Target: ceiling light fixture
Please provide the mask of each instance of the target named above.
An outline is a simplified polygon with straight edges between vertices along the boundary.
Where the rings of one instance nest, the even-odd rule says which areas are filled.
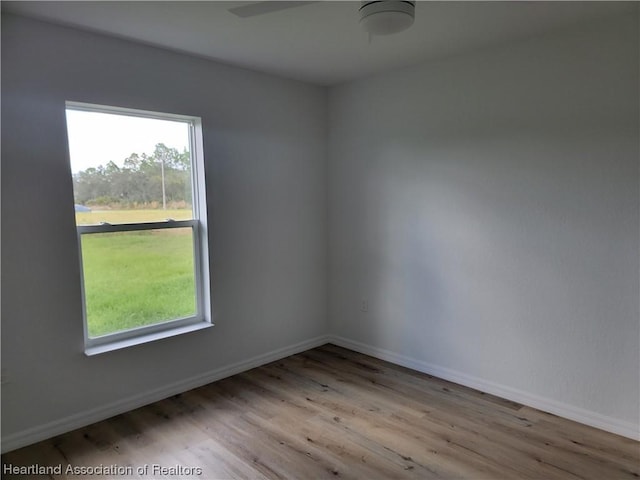
[[[373,35],[387,35],[400,32],[409,28],[414,23],[415,9],[415,1],[385,0],[379,1],[362,1],[360,9],[360,23],[364,30]]]

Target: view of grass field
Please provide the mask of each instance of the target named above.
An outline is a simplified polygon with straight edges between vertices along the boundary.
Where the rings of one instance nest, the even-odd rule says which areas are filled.
[[[82,254],[88,329],[90,338],[120,331],[190,316],[196,314],[193,245],[192,231],[189,227],[167,230],[154,230],[112,233],[84,234],[82,238]],[[76,213],[77,224],[126,223],[163,220],[170,218],[177,220],[192,218],[191,210],[107,210]]]

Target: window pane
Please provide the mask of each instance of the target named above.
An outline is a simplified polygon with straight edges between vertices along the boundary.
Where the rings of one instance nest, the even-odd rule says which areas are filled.
[[[168,120],[72,109],[68,108],[66,112],[77,224],[122,223],[132,223],[170,219],[193,219],[193,196],[191,178],[190,125],[187,121]]]
[[[143,326],[196,315],[196,299],[194,273],[193,232],[190,227],[113,233],[82,234],[82,254],[87,322],[89,337],[95,337]]]

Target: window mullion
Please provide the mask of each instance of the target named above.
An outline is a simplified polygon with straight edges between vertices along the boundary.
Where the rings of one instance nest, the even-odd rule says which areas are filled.
[[[153,222],[130,223],[124,224],[116,224],[104,223],[96,225],[78,225],[77,227],[79,234],[101,233],[136,231],[164,229],[192,227],[198,220],[183,220],[175,221],[171,221]]]

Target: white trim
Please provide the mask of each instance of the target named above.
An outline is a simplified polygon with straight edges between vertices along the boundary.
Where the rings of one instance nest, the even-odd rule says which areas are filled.
[[[194,118],[193,116],[180,114],[143,110],[133,108],[80,102],[66,100],[65,105],[66,109],[88,112],[96,112],[116,115],[137,117],[161,120],[176,121],[191,122]]]
[[[260,366],[325,344],[330,343],[383,360],[473,388],[581,423],[636,440],[640,440],[639,428],[631,422],[627,422],[567,404],[494,383],[453,370],[437,366],[383,349],[333,335],[323,335],[238,362],[162,387],[58,420],[2,437],[1,453],[4,453],[86,426],[172,396]]]
[[[149,391],[126,398],[112,403],[88,410],[39,426],[27,429],[2,437],[2,443],[1,452],[3,453],[35,443],[106,419],[193,389],[260,366],[325,344],[329,342],[329,336],[324,335],[278,349],[238,362],[222,367]]]
[[[536,395],[528,392],[503,385],[447,368],[431,364],[387,350],[337,336],[331,335],[329,342],[342,347],[421,372],[447,380],[519,403],[571,420],[635,440],[640,440],[640,426],[633,423],[621,420],[562,402]]]
[[[205,159],[202,121],[200,117],[192,117],[189,130],[192,174],[192,201],[194,217],[199,220],[194,228],[194,261],[196,284],[196,296],[199,315],[213,325],[211,291],[210,285],[209,254],[208,205],[206,192]]]
[[[121,339],[85,347],[85,355],[90,356],[113,351],[158,340],[167,338],[212,327],[214,325],[207,321],[186,319],[191,322],[196,322],[184,325],[180,324],[176,325],[176,321],[170,322],[173,327],[169,328],[162,324],[155,324],[156,330],[148,331],[144,334],[130,335]]]

